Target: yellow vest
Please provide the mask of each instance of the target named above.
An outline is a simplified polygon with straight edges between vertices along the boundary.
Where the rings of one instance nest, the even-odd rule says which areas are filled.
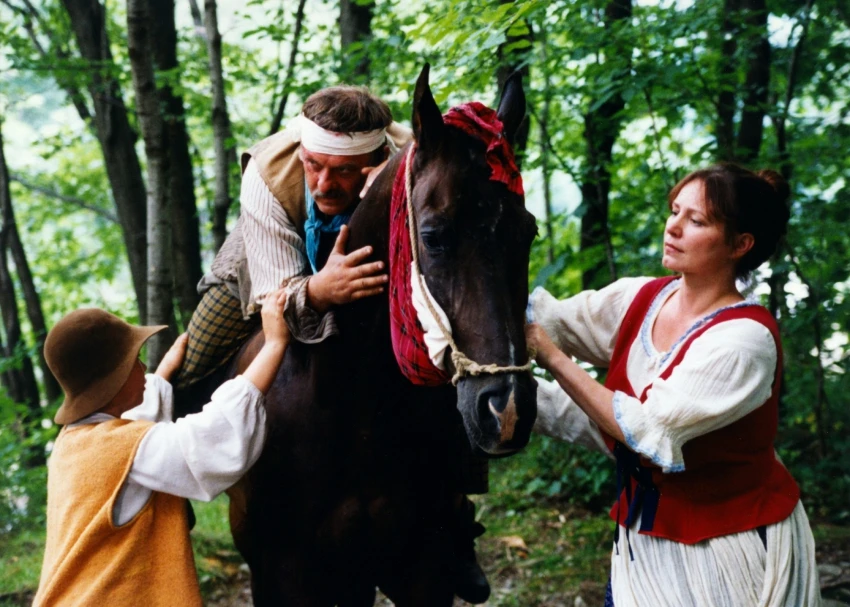
[[[139,444],[152,423],[117,419],[101,423],[64,428],[57,439],[49,463],[48,483],[47,538],[39,588],[33,606],[158,606],[190,607],[202,605],[189,535],[185,499],[155,491],[150,500],[133,519],[120,527],[113,525],[112,512],[121,487],[128,475]]]

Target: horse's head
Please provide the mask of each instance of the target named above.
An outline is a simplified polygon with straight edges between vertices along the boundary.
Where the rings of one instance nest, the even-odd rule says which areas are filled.
[[[412,165],[412,203],[418,234],[419,265],[430,293],[446,314],[457,349],[481,366],[516,367],[526,365],[528,358],[523,326],[528,294],[529,249],[537,231],[534,217],[525,208],[518,173],[511,175],[513,187],[493,179],[495,160],[482,139],[444,120],[429,88],[427,64],[419,77],[415,90],[412,120],[416,147]],[[458,382],[458,405],[471,445],[488,456],[508,455],[526,446],[536,414],[536,386],[528,370],[464,376]],[[518,75],[507,81],[496,116],[504,127],[494,140],[505,137],[510,144],[525,114],[525,97]],[[443,363],[450,372],[457,369],[448,351]],[[512,161],[500,166],[511,174]]]

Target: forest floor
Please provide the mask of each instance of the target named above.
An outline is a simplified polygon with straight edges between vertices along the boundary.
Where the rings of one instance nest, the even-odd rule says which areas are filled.
[[[599,607],[603,605],[609,565],[609,542],[612,531],[611,521],[606,516],[548,501],[519,512],[489,504],[484,496],[478,499],[479,517],[488,527],[488,531],[478,542],[479,559],[491,583],[492,591],[487,607]],[[251,607],[248,569],[232,546],[217,551],[200,557],[199,563],[206,603],[210,607]],[[850,606],[850,528],[817,523],[814,527],[817,545],[817,554],[825,607]],[[386,599],[380,598],[376,604],[385,607],[393,605]],[[466,607],[467,603],[457,600],[454,607]]]
[[[502,498],[491,493],[477,498],[478,517],[489,529],[478,541],[478,556],[493,589],[487,607],[601,607],[609,568],[609,550],[612,526],[608,517],[560,503],[555,499],[524,501],[522,507],[508,508]],[[209,607],[251,607],[248,569],[233,546],[227,523],[227,499],[222,497],[209,504],[194,504],[198,521],[192,535],[205,604]],[[44,533],[30,533],[17,538],[0,538],[0,606],[22,606],[31,604],[38,578]],[[816,523],[814,527],[821,584],[827,607],[850,606],[850,527]],[[380,598],[377,605],[389,607],[391,602]],[[458,600],[455,607],[468,605]]]

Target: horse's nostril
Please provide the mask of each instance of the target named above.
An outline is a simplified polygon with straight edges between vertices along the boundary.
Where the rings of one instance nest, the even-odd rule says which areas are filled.
[[[488,403],[489,408],[492,413],[497,416],[501,415],[504,411],[508,403],[510,393],[510,389],[496,393],[489,394]]]

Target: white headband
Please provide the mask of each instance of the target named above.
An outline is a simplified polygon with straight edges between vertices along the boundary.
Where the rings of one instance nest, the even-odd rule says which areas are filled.
[[[386,143],[387,139],[387,132],[385,128],[362,132],[344,133],[332,132],[321,127],[301,114],[289,126],[300,131],[300,139],[303,146],[308,150],[315,153],[346,156],[353,156],[372,152]]]

